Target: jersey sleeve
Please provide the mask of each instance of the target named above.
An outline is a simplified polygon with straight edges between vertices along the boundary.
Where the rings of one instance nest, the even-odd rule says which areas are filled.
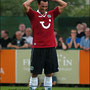
[[[31,7],[27,13],[26,13],[30,20],[32,20],[33,19],[35,14],[34,9],[33,11]]]
[[[61,12],[60,12],[58,7],[57,7],[53,10],[52,11],[54,19],[58,16]]]

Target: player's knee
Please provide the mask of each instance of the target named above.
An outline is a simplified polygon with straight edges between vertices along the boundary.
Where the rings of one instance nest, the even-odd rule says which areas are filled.
[[[39,75],[37,74],[32,74],[32,77],[37,77]]]
[[[45,73],[46,77],[50,77],[54,74],[50,73],[52,74],[46,74]]]

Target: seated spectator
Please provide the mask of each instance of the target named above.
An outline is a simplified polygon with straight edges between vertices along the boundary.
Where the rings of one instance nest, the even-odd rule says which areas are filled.
[[[80,39],[76,37],[77,33],[76,34],[76,30],[71,30],[71,37],[69,37],[66,41],[66,42],[68,46],[68,48],[77,48],[75,49],[79,48],[80,43]]]
[[[25,24],[20,24],[19,27],[19,31],[21,31],[22,35],[22,37],[25,37],[26,36],[25,31]],[[14,35],[13,38],[13,40],[16,39],[16,35]]]
[[[81,37],[85,36],[84,27],[84,26],[85,25],[79,24],[75,27],[77,28],[77,38],[80,38],[81,40]]]
[[[59,37],[58,41],[58,45],[57,48],[61,49],[65,49],[63,50],[67,49],[67,47],[64,42],[62,37]]]
[[[15,49],[24,48],[28,48],[28,44],[27,46],[25,39],[22,38],[22,33],[19,31],[17,31],[16,34],[16,39],[15,39],[10,43],[8,44],[8,48],[17,48]]]
[[[81,48],[87,51],[88,50],[90,50],[90,28],[86,28],[85,32],[85,36],[81,38],[80,44],[80,48]]]
[[[31,28],[27,28],[25,32],[26,32],[26,37],[23,37],[26,41],[28,45],[29,48],[31,48],[33,43],[33,37],[31,36],[32,32]]]
[[[8,31],[4,30],[2,30],[1,33],[0,46],[2,48],[7,48],[8,43],[12,42],[11,41],[11,40],[8,35]]]

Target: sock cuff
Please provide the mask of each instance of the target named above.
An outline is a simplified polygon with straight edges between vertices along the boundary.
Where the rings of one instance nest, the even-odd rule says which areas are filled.
[[[30,84],[29,82],[30,86],[36,86],[34,87],[38,86],[38,77],[33,78],[32,76],[30,79]]]
[[[47,87],[52,87],[52,77],[46,77],[45,75],[44,80],[44,86]]]

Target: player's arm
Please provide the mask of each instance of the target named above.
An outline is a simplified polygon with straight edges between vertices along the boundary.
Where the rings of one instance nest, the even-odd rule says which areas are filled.
[[[62,12],[67,5],[67,3],[61,0],[53,0],[51,1],[55,1],[60,5],[58,7],[60,12]]]
[[[35,0],[28,0],[24,2],[23,5],[24,8],[27,13],[31,7],[30,8],[30,4]]]

